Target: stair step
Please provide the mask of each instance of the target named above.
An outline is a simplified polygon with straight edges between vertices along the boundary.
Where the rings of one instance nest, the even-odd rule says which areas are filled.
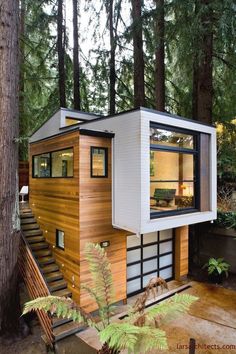
[[[45,275],[45,276],[47,283],[49,283],[53,282],[57,280],[62,280],[63,278],[63,276],[61,272],[59,271],[55,271],[50,273],[49,273]],[[50,287],[50,284],[49,285]]]
[[[52,328],[55,328],[62,325],[66,323],[70,323],[73,321],[70,319],[64,318],[52,317]]]
[[[66,287],[66,289],[55,291],[52,292],[53,297],[54,296],[65,297],[71,297],[72,295],[72,294]]]
[[[21,218],[21,225],[30,224],[36,223],[37,222],[35,218],[33,217],[31,218]]]
[[[69,322],[55,328],[54,327],[53,334],[55,338],[55,341],[58,341],[62,339],[78,332],[81,331],[82,327],[79,323],[73,322]]]
[[[48,265],[45,265],[45,266],[41,268],[41,270],[45,275],[50,273],[59,271],[59,268],[57,264],[52,264]]]
[[[33,218],[34,216],[35,215],[31,212],[26,212],[22,213],[21,211],[20,216],[21,219],[29,218]]]
[[[24,214],[32,212],[33,211],[29,208],[23,207],[22,208],[20,204],[20,214]]]
[[[43,235],[43,234],[42,230],[38,229],[34,229],[36,230],[27,230],[23,231],[24,236],[28,238],[28,237],[35,236],[39,236]]]
[[[52,254],[50,249],[46,250],[34,251],[34,256],[35,254],[36,258],[47,257],[47,256],[51,256]]]
[[[24,231],[29,230],[39,229],[39,225],[37,223],[33,223],[31,224],[25,224],[21,225],[21,229]]]
[[[49,248],[49,244],[46,242],[39,242],[31,244],[31,249],[34,251],[40,250],[47,249]]]
[[[28,236],[27,239],[28,243],[33,245],[34,244],[40,243],[45,241],[45,240],[44,236],[34,236],[32,237]]]
[[[38,263],[40,264],[40,266],[50,265],[49,264],[55,263],[55,259],[51,257],[42,257],[38,259]]]
[[[55,281],[54,281],[50,283],[49,284],[49,288],[51,292],[58,291],[56,290],[61,290],[66,288],[67,290],[67,284],[65,280],[63,279]]]

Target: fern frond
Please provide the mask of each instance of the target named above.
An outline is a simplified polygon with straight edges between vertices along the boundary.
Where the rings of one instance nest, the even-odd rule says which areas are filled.
[[[171,320],[181,314],[187,312],[192,304],[193,303],[198,300],[198,298],[194,296],[187,294],[176,294],[176,295],[172,297],[172,298],[157,305],[149,309],[146,313],[146,317],[147,321],[151,322],[152,321],[158,322],[160,325],[160,322],[165,322]]]
[[[150,329],[150,327],[138,327],[131,324],[125,323],[112,323],[103,330],[100,334],[100,338],[101,342],[105,343],[106,342],[110,348],[120,351],[126,349],[129,353],[133,353],[137,354],[139,353],[143,354],[152,349],[168,349],[167,341],[165,332],[159,329]]]
[[[75,303],[72,299],[68,298],[61,297],[55,296],[48,296],[46,297],[40,297],[31,301],[27,302],[24,307],[23,315],[29,312],[33,311],[42,310],[46,312],[51,312],[49,313],[54,314],[58,317],[61,317],[71,319],[75,322],[81,323],[87,325],[91,327],[95,327],[95,323],[91,315],[87,313]]]
[[[85,249],[85,258],[89,264],[89,269],[92,276],[93,284],[93,291],[90,291],[90,293],[95,299],[98,305],[100,313],[105,324],[109,324],[109,319],[111,315],[111,305],[114,300],[114,295],[113,282],[111,270],[111,266],[107,258],[105,250],[101,248],[99,244],[87,243]]]
[[[140,329],[138,339],[135,345],[134,352],[135,353],[145,353],[149,351],[154,349],[157,350],[167,350],[168,348],[167,340],[165,331],[155,328],[151,328],[148,326],[143,326],[145,327],[140,327]]]

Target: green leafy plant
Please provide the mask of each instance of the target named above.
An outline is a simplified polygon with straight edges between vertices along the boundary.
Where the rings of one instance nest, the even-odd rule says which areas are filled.
[[[235,229],[236,231],[236,212],[232,211],[223,212],[218,210],[216,224],[222,227],[224,227],[228,229]]]
[[[42,310],[63,318],[67,318],[97,330],[102,344],[102,349],[97,352],[101,354],[105,353],[116,354],[123,350],[128,350],[128,353],[143,354],[150,350],[155,349],[164,350],[168,348],[166,333],[159,328],[161,324],[172,319],[181,314],[185,313],[197,298],[191,295],[185,294],[178,294],[167,300],[146,310],[146,302],[150,295],[156,296],[159,289],[167,288],[166,282],[161,278],[152,278],[149,282],[143,294],[138,298],[133,306],[129,309],[127,317],[120,321],[116,322],[112,321],[113,312],[115,307],[111,304],[114,302],[114,291],[112,278],[111,267],[104,250],[98,245],[88,243],[85,248],[85,257],[89,264],[89,268],[92,278],[92,286],[84,285],[82,287],[93,299],[97,304],[99,313],[100,321],[75,303],[72,299],[53,296],[39,298],[26,303],[24,309],[23,314],[33,311]]]
[[[225,262],[223,258],[217,258],[219,259],[214,258],[210,258],[208,262],[203,266],[203,268],[207,268],[209,276],[210,275],[215,274],[213,275],[218,275],[225,274],[227,278],[228,276],[228,271],[230,267],[230,265],[226,262]]]

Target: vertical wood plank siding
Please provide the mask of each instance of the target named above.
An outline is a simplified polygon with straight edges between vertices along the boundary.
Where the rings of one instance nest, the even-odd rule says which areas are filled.
[[[83,250],[86,242],[93,242],[98,243],[109,240],[111,245],[106,249],[111,265],[114,280],[116,301],[118,301],[126,298],[126,239],[127,231],[117,230],[112,227],[112,192],[111,159],[111,139],[109,138],[86,136],[81,135],[80,138],[80,192],[80,210],[79,214],[80,220],[80,279],[81,283],[87,283],[91,280],[88,270],[88,264],[84,261]],[[108,178],[90,178],[90,148],[91,146],[108,148]],[[81,291],[81,305],[90,311],[97,309],[95,304],[88,295]]]
[[[54,257],[62,272],[75,301],[79,302],[79,239],[79,132],[73,132],[36,143],[30,144],[30,205],[34,214],[37,216],[37,221],[44,233],[44,235],[52,248]],[[32,156],[34,155],[62,149],[68,148],[73,146],[74,154],[74,174],[73,178],[32,178]],[[65,251],[56,247],[56,228],[65,231]]]

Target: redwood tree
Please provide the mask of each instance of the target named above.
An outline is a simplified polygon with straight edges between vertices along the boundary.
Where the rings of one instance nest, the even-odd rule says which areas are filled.
[[[80,79],[79,58],[79,44],[78,37],[79,39],[78,32],[78,0],[73,0],[73,40],[74,44],[73,49],[73,75],[74,95],[74,108],[80,110]]]
[[[196,10],[195,8],[196,14],[200,12],[200,33],[196,35],[198,39],[195,43],[195,52],[193,68],[193,118],[194,118],[206,123],[212,123],[213,92],[213,22],[213,17],[212,0],[198,0],[195,2]]]
[[[164,61],[165,59],[164,36],[164,28],[165,24],[164,15],[164,0],[156,0],[156,40],[155,63],[155,101],[156,109],[160,111],[165,111],[165,65]]]
[[[66,97],[65,80],[66,82],[65,75],[65,30],[63,24],[63,0],[58,0],[58,4],[57,23],[57,41],[58,61],[59,83],[59,92],[60,106],[62,107],[66,107]]]
[[[17,260],[19,241],[18,185],[18,142],[18,124],[19,119],[18,115],[19,63],[19,42],[18,38],[19,24],[19,0],[0,0],[0,113],[0,176],[1,180],[0,197],[0,334],[10,333],[12,337],[17,333],[20,313],[19,308],[17,285],[18,270],[17,267]]]
[[[144,60],[143,47],[143,43],[142,18],[141,12],[142,6],[142,0],[132,0],[132,7],[133,29],[133,45],[134,67],[134,107],[145,106],[145,98],[144,77]]]

